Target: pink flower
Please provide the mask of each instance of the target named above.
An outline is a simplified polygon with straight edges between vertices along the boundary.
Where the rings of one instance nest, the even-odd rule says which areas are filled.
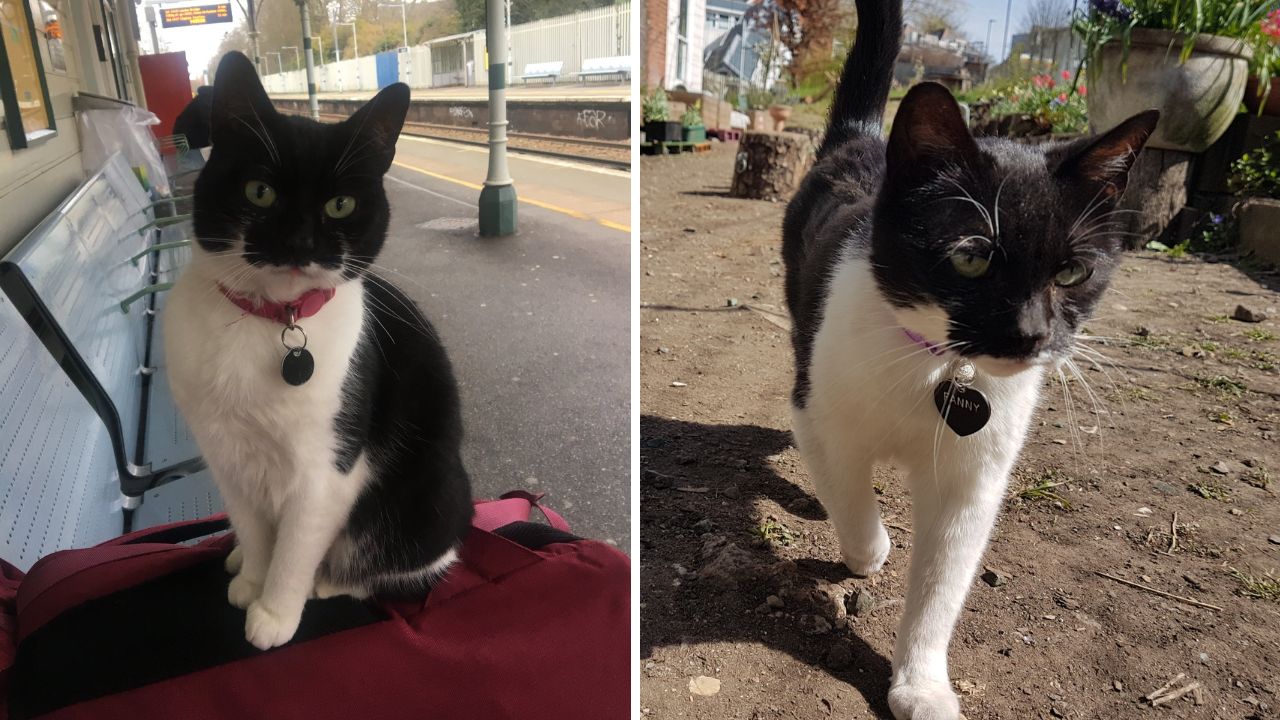
[[[1063,70],[1061,73],[1061,78],[1065,81],[1071,80],[1071,73],[1067,70]]]
[[[1081,85],[1078,89],[1078,94],[1082,97],[1087,97],[1087,88],[1085,85]]]
[[[1259,22],[1263,33],[1280,42],[1280,9],[1276,9],[1270,13]]]
[[[1059,94],[1058,99],[1061,103],[1066,103],[1068,98],[1067,94],[1066,93],[1063,93]]]

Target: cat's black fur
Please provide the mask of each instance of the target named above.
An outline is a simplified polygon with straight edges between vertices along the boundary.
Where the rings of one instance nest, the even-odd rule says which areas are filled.
[[[1042,351],[1065,353],[1081,320],[1089,315],[1104,291],[1123,245],[1110,212],[1125,188],[1127,172],[1157,123],[1157,111],[1142,112],[1102,136],[1037,149],[1001,139],[973,139],[951,94],[939,84],[923,83],[912,88],[902,102],[888,140],[882,138],[881,123],[901,42],[902,12],[900,0],[858,0],[858,37],[845,65],[817,161],[787,208],[783,236],[787,300],[793,320],[792,337],[797,366],[793,400],[802,408],[808,395],[811,342],[822,320],[831,270],[848,252],[869,254],[879,291],[898,308],[935,303],[951,317],[950,336],[930,341],[965,343],[960,354],[1024,360]],[[981,278],[960,277],[948,259],[957,241],[973,234],[994,239],[990,270]],[[1093,275],[1074,287],[1056,287],[1052,278],[1073,257],[1087,258]],[[997,234],[973,203],[960,199],[966,192],[999,221]],[[1073,230],[1074,223],[1088,211],[1088,219]]]
[[[376,470],[354,506],[340,541],[348,545],[350,562],[335,568],[332,553],[324,569],[334,582],[398,592],[415,591],[398,579],[386,583],[386,576],[417,571],[462,541],[473,513],[468,476],[460,456],[463,429],[458,389],[446,352],[434,330],[411,299],[368,268],[385,241],[390,211],[383,184],[409,104],[409,89],[401,83],[387,87],[348,120],[331,125],[275,112],[247,57],[231,52],[221,61],[216,78],[212,130],[215,151],[196,183],[194,221],[200,244],[211,253],[230,249],[232,238],[245,237],[245,260],[251,264],[304,265],[311,261],[329,268],[343,268],[344,276],[364,285],[366,322],[344,383],[342,409],[334,421],[337,468],[347,474],[361,453],[372,459]],[[249,180],[264,180],[277,189],[278,201],[265,210],[247,201],[243,188]],[[324,203],[340,194],[357,198],[353,215],[338,221],[323,214]]]

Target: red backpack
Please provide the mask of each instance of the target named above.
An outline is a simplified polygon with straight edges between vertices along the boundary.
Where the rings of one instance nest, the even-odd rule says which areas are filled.
[[[397,719],[422,718],[604,720],[629,717],[630,605],[628,557],[606,544],[574,537],[561,517],[537,504],[537,497],[519,491],[478,505],[472,531],[463,544],[460,562],[423,598],[381,598],[367,603],[344,597],[309,601],[298,633],[288,645],[262,653],[243,639],[244,613],[226,603],[223,559],[233,544],[226,533],[187,546],[180,543],[227,529],[225,516],[149,528],[91,548],[55,552],[40,560],[25,574],[0,560],[0,719],[186,720],[200,718]],[[532,508],[540,507],[550,524],[527,522]]]

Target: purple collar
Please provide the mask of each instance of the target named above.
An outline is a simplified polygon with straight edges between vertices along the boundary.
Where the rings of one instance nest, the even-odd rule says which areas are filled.
[[[903,331],[907,338],[927,350],[932,354],[936,356],[944,355],[947,351],[943,346],[930,342],[921,335],[903,327]]]

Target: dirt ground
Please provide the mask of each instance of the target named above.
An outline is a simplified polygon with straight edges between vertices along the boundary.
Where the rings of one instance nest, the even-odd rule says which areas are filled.
[[[1235,259],[1175,258],[1144,250],[1128,257],[1089,333],[1114,339],[1088,343],[1109,359],[1083,372],[1097,401],[1078,383],[1047,386],[984,565],[1002,576],[992,584],[976,578],[951,645],[951,673],[968,719],[1081,718],[1280,718],[1280,586],[1266,584],[1265,572],[1280,569],[1280,314],[1280,275]],[[895,546],[881,575],[864,581],[850,577],[790,437],[788,399],[792,370],[778,245],[783,204],[728,199],[734,147],[717,145],[711,154],[642,158],[641,388],[642,714],[651,719],[889,718],[886,695],[911,541],[909,499],[891,471],[881,472],[883,513]],[[1180,675],[1174,690],[1199,682],[1200,689],[1154,708],[1142,697]],[[1100,577],[1099,572],[1222,609],[1203,608]],[[1270,314],[1261,324],[1229,319],[1238,304]]]

